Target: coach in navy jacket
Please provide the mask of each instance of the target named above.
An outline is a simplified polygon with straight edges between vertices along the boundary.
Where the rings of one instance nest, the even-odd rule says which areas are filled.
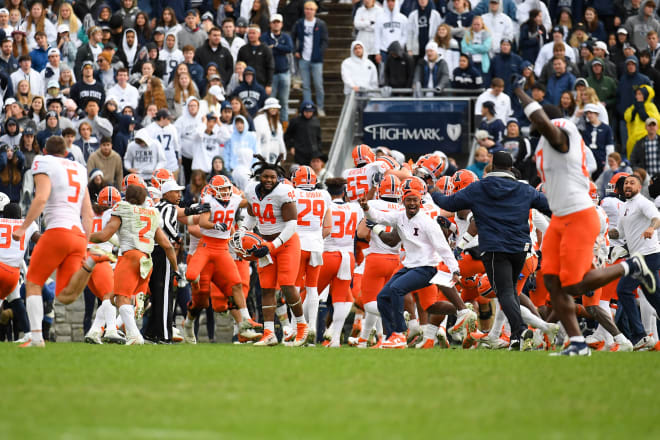
[[[531,346],[532,333],[527,331],[521,315],[519,298],[514,290],[531,246],[529,219],[529,210],[534,208],[547,215],[551,214],[546,197],[526,183],[517,181],[512,172],[513,160],[508,152],[501,151],[493,154],[493,171],[480,180],[451,196],[444,196],[437,191],[432,194],[433,201],[441,208],[451,212],[467,209],[471,209],[478,231],[479,247],[482,253],[482,258],[489,280],[495,291],[504,312],[511,326],[511,347],[516,349]],[[521,345],[521,338],[525,341]]]

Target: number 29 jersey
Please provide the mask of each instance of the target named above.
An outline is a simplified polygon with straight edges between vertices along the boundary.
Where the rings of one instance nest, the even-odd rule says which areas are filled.
[[[241,196],[233,194],[225,206],[216,199],[216,198],[209,195],[205,195],[202,200],[203,203],[209,203],[210,207],[211,207],[209,220],[213,223],[224,223],[227,227],[227,231],[222,231],[214,229],[209,229],[201,228],[201,232],[203,236],[211,237],[219,239],[229,239],[234,221],[236,212],[242,200]]]
[[[252,183],[246,190],[246,197],[254,216],[258,221],[258,226],[260,234],[269,235],[276,234],[282,231],[284,227],[284,221],[282,217],[282,206],[287,203],[295,203],[295,195],[294,188],[288,184],[282,183],[277,184],[272,191],[261,199],[257,194],[257,188],[261,185],[258,183]]]
[[[150,255],[153,251],[155,234],[160,222],[160,216],[158,212],[155,208],[145,207],[129,204],[131,203],[122,200],[113,207],[111,215],[121,218],[121,225],[118,232],[120,247],[122,253],[135,249],[143,252]]]
[[[35,156],[32,167],[32,175],[44,174],[49,177],[51,185],[51,191],[43,212],[46,225],[46,229],[61,228],[71,229],[74,225],[82,231],[81,212],[87,186],[87,172],[84,166],[68,159],[50,155]]]
[[[324,216],[326,212],[331,205],[331,197],[327,191],[315,189],[308,191],[298,188],[294,188],[297,207],[298,218],[297,223],[297,232],[300,238],[301,244],[301,249],[310,252],[323,252],[323,236],[322,238]]]

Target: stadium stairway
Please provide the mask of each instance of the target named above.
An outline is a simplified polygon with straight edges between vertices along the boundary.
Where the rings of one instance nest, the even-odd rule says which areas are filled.
[[[353,40],[353,29],[352,4],[343,4],[327,2],[323,2],[323,9],[329,13],[317,16],[327,23],[329,35],[329,46],[326,52],[324,62],[324,81],[325,103],[324,109],[327,117],[321,119],[323,153],[328,154],[344,102],[343,83],[341,79],[341,62],[350,55],[350,45]],[[292,88],[290,99],[295,102],[295,112],[291,111],[290,116],[297,114],[299,105],[302,101],[302,90]]]

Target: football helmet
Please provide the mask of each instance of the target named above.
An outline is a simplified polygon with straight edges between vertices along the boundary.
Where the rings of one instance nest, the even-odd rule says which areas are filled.
[[[356,167],[370,163],[374,162],[376,158],[374,153],[370,147],[366,144],[362,144],[354,147],[352,154],[353,162]]]
[[[315,173],[311,167],[304,165],[299,167],[292,173],[291,178],[294,187],[298,188],[299,187],[303,189],[313,189],[317,182],[317,178]]]
[[[232,183],[226,176],[220,175],[214,175],[211,179],[208,185],[213,190],[215,198],[225,202],[229,201],[233,193]]]
[[[117,203],[121,200],[121,195],[119,191],[115,188],[110,186],[105,186],[99,193],[97,197],[97,204],[105,208],[112,208]]]
[[[401,186],[401,182],[398,177],[391,174],[389,174],[382,179],[378,186],[377,191],[377,198],[386,198],[395,199],[398,201],[400,201],[402,193]]]

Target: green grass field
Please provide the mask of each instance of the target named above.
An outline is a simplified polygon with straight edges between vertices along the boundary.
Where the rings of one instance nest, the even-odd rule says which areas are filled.
[[[551,358],[544,352],[512,353],[507,352],[447,350],[373,350],[275,347],[265,348],[216,344],[130,347],[54,343],[43,349],[21,349],[11,344],[0,344],[2,391],[0,395],[0,431],[4,439],[198,439],[243,438],[415,439],[419,438],[598,439],[611,438],[660,439],[660,423],[657,416],[660,403],[660,356],[656,353],[595,354],[590,358]]]

